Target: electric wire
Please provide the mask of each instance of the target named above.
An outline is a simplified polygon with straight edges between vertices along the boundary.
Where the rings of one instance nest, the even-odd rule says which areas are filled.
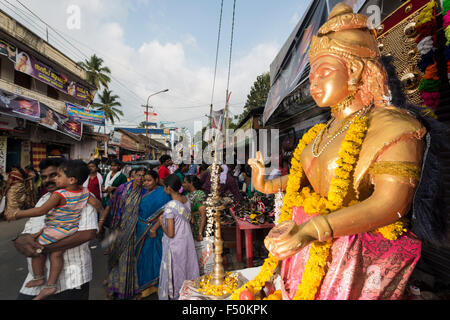
[[[222,23],[223,7],[223,0],[221,2],[220,16],[219,21],[218,36],[216,50],[215,65],[214,72],[212,89],[211,102],[211,112],[212,110],[214,96],[215,86],[217,70],[218,58],[220,41],[221,27]]]
[[[48,28],[57,34],[60,38],[66,42],[78,52],[76,53],[67,47],[53,35],[51,33],[47,33],[45,29],[36,24],[33,20],[25,18],[18,12],[22,13],[29,18],[28,14],[7,0],[0,0],[6,2],[11,6],[16,9],[15,13],[23,19],[30,23],[40,31],[52,37],[54,41],[63,48],[79,59],[81,55],[81,60],[90,58],[88,56],[71,42],[64,37],[66,36],[94,52],[99,52],[99,50],[94,50],[87,45],[72,37],[67,35],[63,35],[53,27],[44,21],[30,9],[18,0],[16,1],[23,7],[42,23]],[[214,95],[216,74],[217,72],[218,54],[220,41],[220,37],[223,9],[223,0],[221,2],[221,7],[219,27],[215,66],[213,87],[212,94],[211,103],[212,105]],[[122,87],[128,91],[131,95],[136,102],[143,103],[144,99],[130,89],[120,81],[111,75],[110,78],[116,82]],[[196,106],[170,107],[170,109],[191,109],[209,106],[207,105],[200,105]],[[230,47],[230,55],[227,88],[229,85],[231,61],[232,41]],[[233,8],[233,19],[232,38],[233,36],[234,25],[235,7],[236,0],[235,0]],[[178,122],[183,122],[195,119],[195,118],[177,121]],[[142,77],[143,77],[140,73],[135,73]],[[141,118],[140,114],[136,119]],[[241,106],[236,106],[235,108],[240,107]],[[115,59],[108,57],[112,60]],[[184,96],[183,100],[186,100]]]
[[[89,49],[95,53],[96,51],[106,55],[99,50],[95,50],[91,48],[87,45],[76,39],[55,29],[44,21],[36,14],[30,9],[18,0],[16,1],[20,4],[36,18],[45,25],[52,30],[59,36],[80,53],[83,58],[81,60],[89,57],[76,47],[72,42],[67,40],[65,36]],[[216,56],[214,82],[215,83],[217,68],[218,54],[220,37],[220,33],[222,21],[223,4],[223,0],[222,0],[220,18],[218,40],[216,54]],[[140,104],[144,99],[130,89],[115,77],[111,76],[112,80],[116,81],[119,85],[123,87],[135,97]],[[76,56],[72,50],[68,50],[66,46],[62,45],[61,42],[57,41],[63,48],[69,51]],[[124,67],[129,68],[108,56],[110,59]],[[21,9],[11,4],[15,8],[25,14]],[[198,106],[186,106],[185,108],[187,109],[196,107]],[[57,37],[55,37],[49,33],[55,41]],[[144,77],[143,75],[138,73],[134,72],[142,77]],[[185,107],[176,107],[179,109],[183,109]],[[186,100],[186,97],[184,97],[180,99]],[[169,97],[174,97],[172,93]],[[7,0],[3,0],[8,2]],[[44,29],[40,29],[41,31]],[[125,80],[129,82],[129,80]]]

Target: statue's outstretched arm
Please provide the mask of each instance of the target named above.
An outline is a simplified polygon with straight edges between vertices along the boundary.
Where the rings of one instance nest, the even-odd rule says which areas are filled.
[[[255,159],[249,159],[248,162],[252,169],[252,183],[255,189],[260,192],[266,194],[272,194],[276,193],[280,190],[284,192],[286,189],[289,178],[289,174],[281,177],[277,177],[272,180],[264,180],[265,172],[265,167],[263,158],[261,152],[258,151]]]

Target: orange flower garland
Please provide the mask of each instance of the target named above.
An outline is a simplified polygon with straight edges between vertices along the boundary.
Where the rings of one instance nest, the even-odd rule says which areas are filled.
[[[300,192],[300,184],[304,174],[300,161],[300,156],[305,147],[312,142],[315,138],[324,128],[325,124],[319,124],[310,129],[301,139],[293,155],[291,162],[291,171],[278,223],[292,219],[292,211],[294,206],[302,206],[307,214],[318,214],[325,215],[344,207],[344,200],[351,185],[350,177],[358,158],[360,150],[368,128],[368,117],[364,115],[354,119],[339,150],[338,166],[335,170],[335,177],[332,179],[327,199],[311,191],[309,187],[305,187]],[[305,266],[302,279],[293,300],[313,300],[326,273],[326,266],[333,240],[324,242],[312,242],[310,250],[310,256]],[[263,287],[266,281],[270,281],[277,267],[279,262],[276,258],[269,254],[257,276],[239,289],[235,290],[231,296],[231,300],[238,300],[241,292],[246,288],[256,293]],[[376,230],[388,239],[394,240],[406,230],[406,223],[403,219],[395,223]],[[351,201],[347,206],[355,205],[359,201]]]

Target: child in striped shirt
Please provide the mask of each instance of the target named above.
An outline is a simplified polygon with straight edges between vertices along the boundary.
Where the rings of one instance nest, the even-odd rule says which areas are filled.
[[[39,244],[45,246],[56,242],[77,232],[82,209],[88,203],[92,205],[100,214],[104,211],[100,201],[90,194],[87,188],[83,188],[83,184],[89,174],[89,169],[86,163],[80,160],[69,160],[60,165],[57,171],[56,183],[59,190],[53,192],[49,199],[42,206],[26,210],[17,210],[13,212],[6,213],[8,221],[24,218],[46,215],[45,220],[45,226],[38,238]],[[64,250],[51,252],[49,255],[50,265],[50,270],[47,284],[33,300],[39,300],[43,299],[50,295],[54,294],[57,290],[56,284],[64,263],[63,256]],[[32,257],[33,280],[27,283],[25,287],[34,287],[44,285],[45,281],[44,271],[45,267],[46,255],[40,253],[39,257]]]

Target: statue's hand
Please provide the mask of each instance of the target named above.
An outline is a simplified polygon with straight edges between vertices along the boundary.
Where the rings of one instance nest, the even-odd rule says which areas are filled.
[[[316,239],[311,235],[311,231],[307,223],[298,226],[294,221],[286,221],[281,223],[272,229],[264,240],[265,245],[272,255],[279,260],[284,260],[294,255],[303,248]]]
[[[256,154],[256,158],[253,158],[248,160],[248,164],[252,169],[252,179],[253,185],[255,188],[257,190],[264,193],[265,192],[260,190],[264,190],[264,179],[265,169],[264,160],[262,155],[260,151],[259,150]]]
[[[260,175],[260,174],[264,175],[265,168],[263,156],[259,150],[256,154],[256,158],[252,158],[248,160],[248,164],[251,166],[252,170],[252,175],[255,174]]]

